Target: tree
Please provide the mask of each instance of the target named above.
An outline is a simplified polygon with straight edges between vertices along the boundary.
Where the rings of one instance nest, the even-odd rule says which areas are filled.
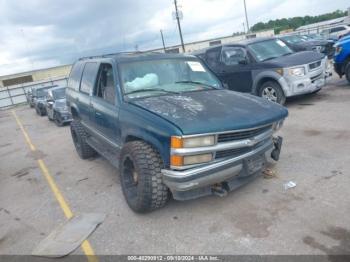
[[[279,19],[271,20],[265,23],[261,22],[257,23],[251,27],[251,31],[253,32],[271,29],[275,29],[275,32],[278,34],[280,31],[290,29],[296,30],[295,29],[301,26],[333,19],[342,17],[347,16],[347,11],[335,10],[337,11],[316,16],[312,16],[296,17]]]

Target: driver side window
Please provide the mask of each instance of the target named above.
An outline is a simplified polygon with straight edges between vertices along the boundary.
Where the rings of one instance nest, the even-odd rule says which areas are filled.
[[[115,105],[115,98],[116,90],[114,78],[113,73],[113,69],[111,64],[101,64],[97,80],[97,84],[95,88],[94,95],[95,96],[105,100],[109,103]]]
[[[220,58],[221,62],[227,66],[237,65],[243,62],[247,62],[247,55],[245,49],[244,49],[240,47],[223,47]]]

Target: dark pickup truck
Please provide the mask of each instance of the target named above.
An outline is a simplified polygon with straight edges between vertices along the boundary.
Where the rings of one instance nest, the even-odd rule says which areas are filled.
[[[275,103],[247,94],[242,94],[224,89],[221,83],[196,56],[168,54],[146,53],[122,53],[118,54],[81,59],[74,64],[71,71],[66,92],[67,105],[73,117],[71,128],[72,139],[79,155],[84,159],[92,157],[98,152],[119,169],[122,190],[129,206],[136,212],[146,212],[164,206],[171,194],[176,200],[185,200],[213,194],[223,196],[228,192],[250,181],[259,175],[267,162],[273,159],[277,161],[281,150],[282,138],[273,135],[282,125],[288,113],[287,109]]]

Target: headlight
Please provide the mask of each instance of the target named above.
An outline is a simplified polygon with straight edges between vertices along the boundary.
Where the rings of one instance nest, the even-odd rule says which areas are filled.
[[[303,67],[298,67],[296,68],[290,68],[289,70],[289,74],[292,76],[304,76],[305,74],[305,68]]]
[[[183,137],[175,136],[171,136],[171,149],[191,148],[211,146],[215,145],[216,140],[214,135],[210,135],[206,136]],[[191,165],[209,162],[213,160],[213,156],[212,153],[205,153],[207,154],[189,155],[184,156],[175,154],[170,156],[170,162],[171,166],[178,166],[178,167],[182,166]]]
[[[175,136],[171,137],[171,147],[174,148],[187,148],[200,147],[211,146],[215,144],[215,136],[211,135],[209,136],[204,136],[192,137],[184,138]]]
[[[282,128],[284,120],[280,120],[282,121],[275,122],[272,127],[274,132],[276,132]]]

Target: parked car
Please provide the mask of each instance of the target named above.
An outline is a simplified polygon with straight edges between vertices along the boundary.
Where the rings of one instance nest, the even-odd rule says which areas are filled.
[[[350,37],[345,37],[347,38],[342,39],[335,44],[334,66],[334,68],[338,75],[339,75],[341,78],[344,74],[350,84]]]
[[[26,95],[26,99],[30,107],[33,108],[34,106],[34,99],[32,94],[32,90],[34,89],[30,88],[25,94]]]
[[[55,87],[48,90],[48,94],[47,98],[46,109],[47,115],[49,120],[55,122],[57,126],[62,126],[67,123],[70,123],[72,120],[71,114],[68,111],[68,109],[66,103],[66,98],[65,94],[66,88],[64,87]]]
[[[46,101],[48,89],[52,88],[52,86],[49,86],[45,87],[39,87],[33,88],[32,92],[34,108],[35,108],[37,114],[41,116],[47,115],[46,114]]]
[[[334,50],[333,46],[335,42],[330,40],[320,40],[312,39],[311,37],[296,35],[287,35],[283,36],[280,36],[279,39],[280,39],[286,44],[294,51],[296,52],[303,51],[314,51],[325,54],[328,58],[332,58],[333,54],[334,54]]]
[[[288,97],[304,94],[317,92],[325,85],[326,69],[326,57],[322,54],[310,51],[304,51],[296,53],[281,40],[272,38],[260,38],[247,40],[239,43],[222,45],[194,52],[195,55],[202,59],[223,83],[228,89],[241,92],[250,93],[267,99],[284,105],[287,96]]]
[[[344,35],[350,32],[350,26],[346,25],[338,25],[322,30],[321,33],[323,35],[330,39],[339,39]]]
[[[187,55],[144,53],[133,53],[81,59],[73,65],[70,75],[66,94],[68,107],[73,117],[71,124],[72,139],[79,156],[84,159],[92,157],[98,152],[119,169],[122,189],[128,205],[136,212],[146,212],[164,206],[169,198],[169,189],[174,199],[185,200],[213,194],[223,196],[228,192],[250,181],[260,174],[266,162],[271,158],[278,160],[281,148],[282,138],[274,134],[281,126],[288,113],[287,109],[277,104],[251,95],[234,92],[224,89],[219,81],[201,61],[194,56]]]

